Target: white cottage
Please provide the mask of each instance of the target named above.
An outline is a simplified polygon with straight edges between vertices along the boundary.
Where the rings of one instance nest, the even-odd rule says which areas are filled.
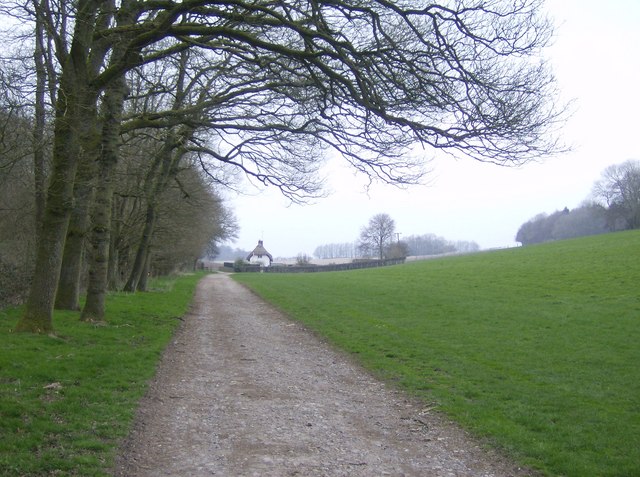
[[[246,260],[253,264],[259,264],[262,266],[267,267],[271,265],[273,258],[271,254],[264,248],[263,241],[259,239],[258,244],[252,252],[247,256]]]

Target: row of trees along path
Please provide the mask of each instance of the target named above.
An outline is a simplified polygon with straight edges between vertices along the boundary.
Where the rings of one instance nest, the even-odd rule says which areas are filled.
[[[542,0],[433,2],[336,0],[238,1],[185,0],[180,2],[154,2],[98,0],[16,2],[2,5],[3,13],[17,17],[24,32],[22,48],[33,42],[36,133],[42,135],[43,119],[51,118],[52,144],[48,189],[37,195],[40,209],[35,271],[25,310],[16,330],[47,333],[53,330],[52,316],[72,210],[85,200],[91,226],[88,294],[82,316],[88,320],[103,320],[109,263],[115,166],[131,144],[155,153],[147,159],[160,171],[159,184],[169,179],[187,158],[201,165],[217,183],[225,185],[230,168],[260,183],[277,187],[291,200],[302,201],[322,194],[320,166],[329,149],[373,179],[401,185],[419,182],[425,171],[424,160],[440,150],[498,164],[518,164],[559,151],[553,131],[563,111],[555,103],[554,79],[540,53],[553,34],[542,8]],[[127,285],[130,290],[144,274],[135,273]],[[154,200],[149,202],[148,218],[153,219]],[[416,155],[417,143],[422,145],[425,156]],[[145,248],[135,262],[144,262]]]

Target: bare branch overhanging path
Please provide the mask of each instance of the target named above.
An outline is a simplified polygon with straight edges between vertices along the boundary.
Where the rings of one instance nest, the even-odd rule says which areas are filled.
[[[528,472],[483,449],[463,432],[437,415],[374,379],[344,355],[339,353],[224,274],[206,276],[199,284],[191,311],[166,351],[157,374],[140,406],[134,429],[119,454],[114,475],[123,477],[200,476],[522,476]]]

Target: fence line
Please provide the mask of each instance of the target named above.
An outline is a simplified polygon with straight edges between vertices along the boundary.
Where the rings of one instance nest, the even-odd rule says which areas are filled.
[[[267,267],[263,267],[259,265],[247,264],[239,266],[229,262],[225,262],[223,266],[231,268],[236,272],[252,272],[275,273],[306,273],[336,271],[341,271],[388,266],[401,264],[405,262],[405,258],[399,258],[397,259],[375,260],[358,260],[348,263],[324,265],[310,265],[302,266],[292,265],[288,266],[276,265]]]

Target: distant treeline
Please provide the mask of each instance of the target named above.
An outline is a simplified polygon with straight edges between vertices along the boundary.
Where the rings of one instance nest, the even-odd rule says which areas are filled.
[[[600,179],[595,182],[590,199],[577,208],[570,210],[566,207],[549,215],[544,213],[537,215],[522,225],[517,232],[516,241],[524,245],[610,232],[640,228],[640,161],[630,160],[620,164],[609,166],[604,170]]]
[[[434,234],[427,234],[423,235],[414,235],[406,237],[403,241],[408,247],[408,256],[437,255],[448,253],[464,253],[475,252],[480,249],[479,245],[473,241],[450,241],[438,236]]]
[[[614,224],[608,224],[607,211],[604,207],[594,204],[588,204],[572,210],[566,209],[549,214],[541,213],[522,225],[516,234],[516,241],[526,245],[551,241],[605,233],[616,229]]]
[[[408,256],[437,255],[456,252],[463,253],[478,251],[480,248],[476,242],[468,241],[450,241],[438,236],[434,234],[425,234],[408,236],[400,242],[406,250]],[[361,252],[356,241],[346,243],[336,243],[317,246],[314,252],[314,256],[319,259],[356,258],[361,257]]]
[[[225,261],[234,261],[237,259],[245,259],[249,255],[251,251],[238,248],[234,248],[230,246],[226,245],[219,245],[215,251],[214,256],[216,260]]]
[[[319,259],[356,258],[360,257],[361,255],[356,242],[348,242],[344,243],[333,243],[317,246],[313,254],[315,258]]]

